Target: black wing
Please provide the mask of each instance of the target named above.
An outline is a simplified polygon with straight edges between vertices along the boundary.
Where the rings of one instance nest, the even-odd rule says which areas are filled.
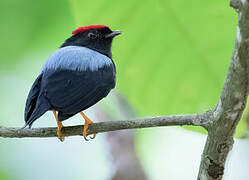
[[[115,85],[115,70],[113,65],[109,66],[105,66],[95,71],[82,71],[60,70],[47,70],[44,74],[42,81],[42,92],[43,90],[46,98],[47,98],[53,109],[59,111],[59,120],[61,121],[66,119],[81,111],[82,111],[93,105],[99,101],[106,96]]]

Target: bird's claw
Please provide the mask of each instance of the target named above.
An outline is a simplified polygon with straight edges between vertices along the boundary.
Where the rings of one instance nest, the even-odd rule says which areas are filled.
[[[58,138],[62,143],[65,139],[65,136],[58,136]]]
[[[94,139],[96,137],[96,133],[94,133],[93,136],[89,137],[92,139]]]
[[[94,139],[96,137],[96,133],[94,133],[93,136],[90,136],[91,139]],[[89,139],[87,139],[87,137],[88,135],[85,136],[84,134],[83,136],[86,141],[89,141]]]
[[[88,140],[86,136],[83,136],[86,141],[89,141],[89,138]]]
[[[86,141],[89,141],[89,139],[87,139],[88,134],[87,136],[88,125],[91,124],[93,124],[93,120],[92,122],[83,112],[80,112],[80,113],[85,120],[85,124],[83,130],[83,136]],[[96,137],[96,133],[94,133],[92,137],[89,138],[94,139]]]
[[[62,143],[65,139],[65,135],[64,137],[61,133],[61,126],[57,131],[57,136],[58,138]]]

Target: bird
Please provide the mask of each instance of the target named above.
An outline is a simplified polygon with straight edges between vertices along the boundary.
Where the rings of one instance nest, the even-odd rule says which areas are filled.
[[[57,123],[57,136],[60,141],[64,141],[65,139],[61,132],[63,126],[62,121],[66,120],[71,117],[79,113],[81,114],[85,121],[83,132],[84,139],[88,141],[87,134],[88,125],[94,123],[91,119],[87,117],[83,111],[92,106],[108,95],[111,89],[115,88],[116,80],[116,67],[112,58],[111,48],[114,37],[120,35],[122,31],[113,31],[106,25],[90,25],[86,26],[80,27],[73,31],[71,37],[65,40],[63,44],[54,52],[49,57],[43,65],[40,73],[34,82],[29,92],[26,102],[24,113],[25,127],[31,128],[35,121],[48,111],[52,111]],[[92,139],[96,137],[95,133],[92,138]]]

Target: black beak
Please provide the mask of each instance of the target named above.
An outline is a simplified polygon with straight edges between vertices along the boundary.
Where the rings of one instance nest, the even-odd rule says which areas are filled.
[[[106,35],[105,38],[115,37],[116,36],[122,34],[122,32],[120,31],[112,31],[111,33]]]

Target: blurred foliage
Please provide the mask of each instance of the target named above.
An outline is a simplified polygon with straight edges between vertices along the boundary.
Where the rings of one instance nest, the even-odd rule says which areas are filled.
[[[207,1],[157,0],[136,1],[128,0],[124,1],[104,0],[95,1],[85,0],[64,0],[44,1],[18,0],[0,0],[0,15],[1,23],[0,34],[1,38],[0,51],[0,76],[3,80],[0,87],[1,101],[1,120],[9,120],[0,123],[9,124],[19,122],[22,116],[25,100],[30,84],[37,74],[36,68],[38,69],[48,55],[59,47],[62,42],[71,35],[71,31],[78,26],[93,24],[107,24],[114,30],[119,29],[123,31],[123,35],[114,40],[113,56],[117,66],[117,88],[125,95],[138,111],[139,116],[147,116],[190,113],[203,112],[215,106],[220,94],[233,50],[236,31],[236,14],[233,9],[229,8],[229,2],[211,0]],[[159,127],[155,129],[138,132],[138,147],[146,152],[143,158],[152,157],[153,149],[165,151],[165,147],[161,142],[162,134]],[[13,172],[7,168],[3,171],[0,166],[0,180],[17,179],[12,177]],[[247,127],[246,122],[241,120],[236,134],[240,136]],[[19,76],[27,71],[32,72],[24,76],[25,83],[22,78],[16,80],[15,76]],[[20,170],[19,164],[9,164],[14,167]],[[159,137],[157,145],[153,144],[155,137]],[[203,132],[203,129],[191,128]],[[140,146],[145,142],[149,146]],[[30,58],[34,61],[40,63],[31,63]],[[24,142],[23,150],[27,148]],[[0,148],[5,145],[0,143]],[[38,64],[34,69],[34,64]],[[9,78],[4,78],[5,74]],[[38,156],[35,152],[34,157]],[[84,147],[84,151],[88,148]]]
[[[114,61],[117,65],[117,88],[125,95],[138,111],[140,116],[147,116],[203,112],[215,106],[220,94],[227,70],[234,45],[236,26],[236,13],[230,8],[228,3],[213,0],[204,2],[173,0],[164,1],[160,0],[154,1],[150,0],[142,1],[113,1],[98,0],[98,3],[88,0],[69,0],[72,7],[72,13],[78,26],[93,24],[107,24],[113,29],[120,29],[125,33],[115,40],[113,48]],[[0,58],[0,71],[7,71],[12,68],[23,55],[29,52],[37,52],[46,50],[53,51],[69,36],[74,28],[74,20],[71,14],[69,5],[66,0],[45,1],[34,1],[28,0],[22,1],[14,0],[10,1],[0,0],[1,20],[2,25],[0,30],[2,42],[0,46],[1,53]],[[245,129],[242,121],[238,129]],[[44,59],[34,59],[34,61],[44,61]]]
[[[11,180],[13,178],[9,177],[10,176],[5,173],[1,171],[1,168],[0,171],[0,180]]]
[[[39,1],[25,0],[21,1],[17,0],[0,0],[0,10],[1,26],[0,30],[1,38],[0,51],[1,49],[0,60],[0,71],[9,70],[18,60],[22,56],[28,52],[34,51],[38,51],[47,50],[48,48],[55,49],[59,46],[70,33],[74,24],[72,16],[70,10],[69,4],[67,0],[52,0],[54,1],[47,0]]]
[[[134,1],[130,0],[124,1],[109,1],[101,0],[96,3],[90,0],[70,0],[73,9],[73,13],[78,26],[93,24],[107,24],[114,30],[119,29],[123,31],[123,35],[117,38],[114,43],[113,50],[114,60],[117,65],[117,87],[129,100],[134,105],[138,111],[140,116],[152,116],[159,115],[203,112],[214,107],[216,104],[220,95],[233,50],[236,32],[236,25],[237,19],[236,14],[232,8],[229,8],[229,4],[222,1],[198,1],[192,0],[188,1],[176,0],[159,0]],[[189,127],[203,133],[204,130],[200,128]],[[244,129],[243,121],[239,126],[239,130]],[[242,133],[242,131],[237,131],[237,133]]]
[[[0,168],[0,180],[10,180],[14,179],[14,176],[16,176],[11,173],[7,172],[3,169]]]
[[[16,66],[21,63],[26,63],[21,61],[31,61],[24,58],[29,54],[36,53],[41,55],[49,50],[51,52],[59,47],[62,42],[70,35],[74,25],[74,23],[69,4],[67,0],[52,0],[54,1],[47,0],[39,1],[25,0],[21,1],[17,0],[0,0],[0,18],[1,22],[0,35],[1,39],[0,48],[0,76],[3,83],[5,75],[12,77],[20,75],[16,71]],[[23,107],[18,107],[18,97],[22,97],[27,95],[21,90],[17,91],[18,88],[22,87],[18,81],[15,81],[16,84],[1,84],[0,92],[1,96],[1,102],[4,102],[8,98],[7,104],[1,104],[1,113],[0,111],[1,123],[6,123],[7,120],[12,121],[13,120],[12,115],[8,115],[7,118],[2,118],[3,114],[20,112],[15,109],[21,109],[23,113]],[[14,179],[15,173],[10,169],[16,165],[14,164],[8,169],[3,170],[0,161],[0,180],[7,180]],[[33,68],[28,62],[26,66],[22,66],[22,71],[23,73]],[[34,61],[43,63],[45,59],[38,56],[34,56],[30,55],[37,58],[31,59]],[[17,113],[17,117],[22,117],[22,114]],[[13,87],[13,91],[8,91],[12,87]],[[13,111],[13,105],[16,106]],[[35,70],[34,75],[37,73]],[[0,148],[2,145],[0,142]],[[12,92],[16,93],[12,94]],[[1,121],[5,120],[5,122]]]

